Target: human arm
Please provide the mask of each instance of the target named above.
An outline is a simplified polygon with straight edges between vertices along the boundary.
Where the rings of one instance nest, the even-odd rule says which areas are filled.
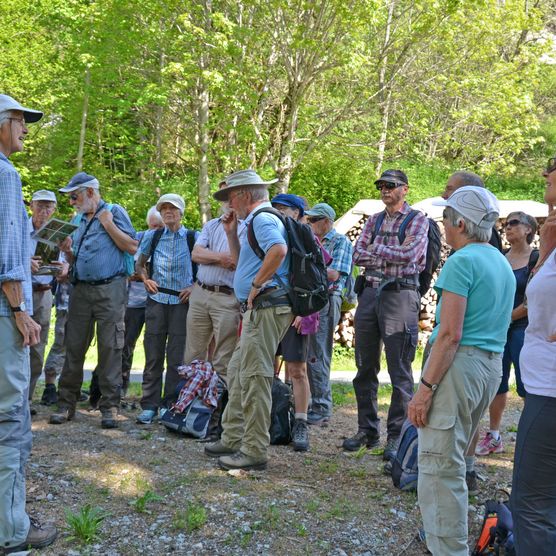
[[[284,243],[278,243],[271,246],[266,253],[261,266],[254,279],[253,280],[251,289],[247,301],[247,306],[251,309],[254,298],[259,294],[265,283],[271,279],[287,256],[287,245]]]
[[[238,235],[238,221],[236,213],[230,208],[221,218],[221,219],[228,241],[230,252],[230,256],[234,264],[236,265],[239,258],[240,248],[240,243]]]
[[[527,309],[524,304],[520,304],[512,310],[511,317],[511,321],[514,321],[527,317],[528,313]]]
[[[461,340],[465,313],[467,306],[467,298],[443,289],[442,298],[442,304],[440,314],[440,324],[437,337],[433,345],[422,376],[424,380],[430,384],[439,384],[443,378],[453,361]],[[417,391],[408,405],[408,419],[417,427],[423,427],[427,425],[429,411],[432,403],[434,392],[424,384],[420,383]]]
[[[32,346],[40,343],[40,332],[41,328],[39,324],[34,321],[27,311],[18,311],[13,313],[16,325],[22,336],[23,346]],[[1,285],[3,292],[7,299],[10,306],[15,307],[19,306],[24,300],[22,282],[18,281],[4,281]]]
[[[135,273],[139,279],[143,282],[148,293],[153,294],[158,293],[158,286],[157,282],[149,278],[147,271],[146,265],[148,261],[149,257],[142,252],[139,256],[135,264]]]
[[[120,250],[128,253],[132,255],[136,253],[138,245],[137,240],[133,239],[129,234],[119,228],[114,221],[114,216],[112,212],[106,208],[98,213],[97,217],[99,221],[112,240]]]
[[[213,251],[206,247],[203,247],[199,245],[195,245],[192,254],[192,261],[199,264],[216,265],[229,270],[235,270],[236,264],[230,253],[231,252],[221,252]]]
[[[353,250],[353,263],[360,266],[369,267],[375,266],[376,262],[376,257],[370,253],[370,249],[372,246],[372,235],[377,217],[377,215],[372,215],[367,220]]]

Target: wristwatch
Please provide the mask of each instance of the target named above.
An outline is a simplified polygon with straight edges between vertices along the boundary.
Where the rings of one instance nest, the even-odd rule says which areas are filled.
[[[438,384],[431,384],[428,382],[422,377],[421,379],[421,383],[428,388],[434,393],[437,389],[438,388]]]
[[[257,285],[253,279],[251,286],[253,286],[251,287],[258,290],[262,289],[263,286],[261,285]]]
[[[20,304],[14,307],[10,305],[12,312],[16,313],[17,312],[25,312],[26,310],[26,306],[24,301],[23,300]]]

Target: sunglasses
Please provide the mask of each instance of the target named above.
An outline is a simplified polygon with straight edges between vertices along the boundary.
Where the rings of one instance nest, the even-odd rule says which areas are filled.
[[[317,216],[319,217],[308,217],[308,221],[311,223],[315,223],[323,220],[327,217],[321,216]]]
[[[79,196],[83,190],[84,189],[80,189],[75,192],[70,194],[69,197],[72,201],[76,201],[79,197]]]
[[[384,188],[388,190],[392,190],[399,187],[400,187],[406,184],[399,184],[388,182],[380,182],[376,184],[376,189],[380,191]]]
[[[504,225],[504,227],[516,226],[524,223],[517,219],[511,219],[513,220],[506,221]]]

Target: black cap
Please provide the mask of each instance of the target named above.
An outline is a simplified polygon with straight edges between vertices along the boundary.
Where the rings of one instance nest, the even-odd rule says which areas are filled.
[[[405,173],[400,170],[396,170],[390,169],[383,172],[382,175],[373,183],[377,184],[380,182],[388,182],[393,183],[399,185],[408,185],[408,179]]]

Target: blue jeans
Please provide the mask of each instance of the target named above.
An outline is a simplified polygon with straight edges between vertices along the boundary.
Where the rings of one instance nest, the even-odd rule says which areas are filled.
[[[497,394],[506,393],[509,389],[509,378],[511,365],[513,362],[516,379],[517,392],[520,397],[525,397],[526,393],[521,377],[519,362],[520,353],[523,346],[526,326],[510,327],[508,331],[506,344],[504,349],[502,365],[502,380]]]
[[[25,490],[25,466],[31,450],[32,438],[28,396],[30,373],[29,349],[22,346],[22,338],[12,317],[0,316],[0,549],[21,544],[26,540],[30,524],[25,508],[26,495]]]
[[[319,328],[314,335],[309,336],[309,343],[307,365],[307,370],[311,393],[311,411],[319,416],[328,417],[332,416],[332,396],[330,382],[330,371],[333,343],[333,335],[340,318],[340,311],[342,300],[340,295],[330,295],[328,304],[320,311]]]

